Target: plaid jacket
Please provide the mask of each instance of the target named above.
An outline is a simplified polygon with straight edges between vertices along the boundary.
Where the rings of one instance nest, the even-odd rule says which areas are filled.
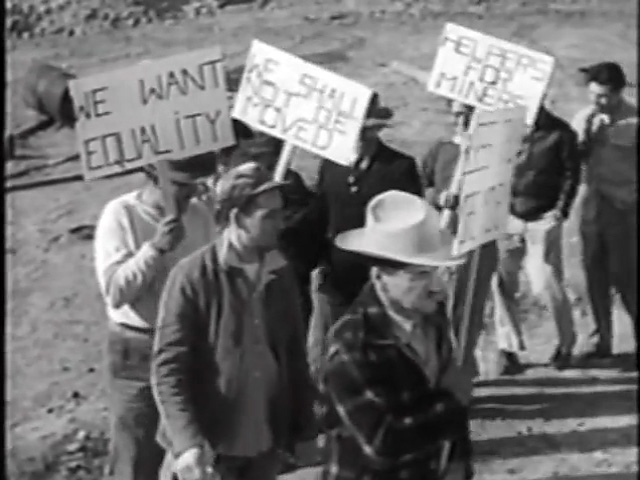
[[[439,464],[444,440],[454,440],[453,456],[469,458],[468,410],[449,392],[430,384],[420,365],[406,351],[391,331],[391,323],[372,286],[368,285],[347,313],[329,332],[327,353],[320,377],[321,388],[327,403],[323,421],[329,431],[323,480],[430,480],[439,478]],[[452,350],[449,337],[446,317],[443,310],[429,321],[436,323],[438,330],[438,356],[444,369],[452,359]]]

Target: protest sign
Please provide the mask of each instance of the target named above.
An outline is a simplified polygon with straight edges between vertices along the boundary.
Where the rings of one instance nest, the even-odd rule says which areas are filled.
[[[355,161],[357,140],[372,93],[370,89],[358,83],[317,66],[260,41],[253,40],[232,113],[233,117],[246,123],[255,129],[279,138],[296,146],[341,164],[350,165]]]
[[[229,113],[222,54],[220,48],[208,48],[145,62],[129,67],[76,79],[69,83],[77,119],[76,128],[84,179],[93,179],[136,168],[158,160],[179,159],[220,149],[235,144]]]
[[[499,238],[505,230],[509,213],[509,206],[511,195],[511,179],[516,155],[521,146],[522,139],[526,131],[525,118],[526,110],[524,106],[517,106],[493,111],[479,110],[475,112],[471,123],[467,154],[463,155],[462,182],[461,186],[458,229],[453,247],[454,254],[461,254],[472,250],[485,243]]]
[[[427,87],[430,92],[480,108],[489,110],[522,104],[527,108],[526,122],[530,126],[533,122],[552,75],[555,61],[553,57],[452,23],[447,23],[440,38],[439,47],[431,73]]]

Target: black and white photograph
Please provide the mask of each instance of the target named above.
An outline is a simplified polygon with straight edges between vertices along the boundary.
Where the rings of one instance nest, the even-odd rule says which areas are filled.
[[[635,480],[639,473],[637,328],[638,116],[638,0],[5,0],[5,476],[8,480]]]

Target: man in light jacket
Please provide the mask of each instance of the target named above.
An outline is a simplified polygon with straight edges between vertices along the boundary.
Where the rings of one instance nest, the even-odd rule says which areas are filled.
[[[582,206],[581,233],[583,245],[583,263],[586,275],[588,293],[595,321],[592,347],[585,355],[587,359],[606,360],[612,358],[612,286],[617,291],[637,333],[637,175],[638,153],[637,148],[638,108],[623,97],[623,91],[627,83],[625,74],[619,64],[612,62],[604,62],[580,69],[585,76],[591,104],[579,112],[574,119],[573,126],[579,137],[580,154],[586,170],[586,191]]]
[[[109,320],[108,345],[108,397],[110,412],[110,443],[107,476],[116,480],[148,480],[157,478],[163,457],[163,450],[154,440],[158,424],[158,413],[151,393],[150,376],[150,359],[159,298],[166,278],[172,266],[180,259],[211,241],[214,235],[213,214],[204,203],[190,200],[197,190],[197,181],[213,173],[216,163],[209,155],[166,162],[166,198],[159,185],[158,171],[154,165],[145,167],[146,182],[141,188],[117,197],[105,206],[97,223],[94,248],[96,274]],[[169,199],[177,211],[174,216],[168,214],[164,199]]]
[[[281,184],[272,181],[269,172],[259,164],[249,161],[223,174],[216,186],[216,221],[220,232],[215,241],[182,261],[171,271],[161,299],[152,360],[152,384],[162,420],[157,440],[168,450],[161,479],[200,480],[212,478],[215,472],[221,480],[275,480],[281,465],[281,452],[290,451],[294,443],[314,438],[315,430],[312,404],[315,395],[306,360],[300,302],[295,273],[277,249],[282,220]]]

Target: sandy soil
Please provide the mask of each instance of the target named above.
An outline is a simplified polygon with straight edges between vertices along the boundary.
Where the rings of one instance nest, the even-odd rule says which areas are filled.
[[[218,43],[224,47],[230,68],[241,65],[251,38],[257,37],[375,87],[396,111],[398,124],[384,135],[390,142],[417,156],[423,153],[431,141],[444,132],[443,102],[425,93],[422,86],[388,68],[390,62],[397,59],[427,70],[434,57],[437,37],[446,19],[551,53],[558,58],[559,67],[549,94],[553,110],[568,118],[586,101],[573,73],[579,65],[614,58],[632,75],[637,71],[637,24],[632,1],[611,2],[608,14],[596,2],[583,13],[509,13],[430,15],[423,17],[411,10],[393,12],[390,6],[402,3],[373,0],[356,15],[327,15],[341,10],[340,2],[300,0],[258,13],[250,5],[225,9],[222,28],[211,18],[101,33],[81,38],[52,38],[8,44],[9,83],[7,92],[14,126],[26,121],[17,99],[19,80],[33,58],[67,64],[80,74],[128,64],[142,58],[160,56]],[[73,183],[6,194],[7,330],[7,439],[10,479],[99,479],[98,468],[104,448],[105,407],[102,356],[106,324],[92,269],[91,242],[69,232],[75,227],[94,224],[103,205],[111,198],[135,187],[141,180],[134,175],[111,180]],[[555,331],[545,311],[528,300],[524,309],[531,367],[522,377],[484,380],[478,387],[473,426],[478,462],[478,479],[527,479],[620,480],[636,477],[637,468],[637,373],[622,371],[620,362],[611,368],[576,369],[558,373],[543,365],[555,346]],[[584,281],[578,265],[579,251],[574,220],[566,228],[567,281],[576,297],[576,325],[582,339],[593,326],[583,301]],[[73,152],[72,136],[60,132],[38,139],[37,155],[44,159]],[[630,321],[617,311],[615,349],[622,353],[634,352]],[[296,165],[312,180],[315,166],[302,157]],[[490,331],[486,337],[487,360],[495,352]],[[65,165],[45,174],[68,173],[79,165]],[[367,14],[385,4],[388,11],[375,17]],[[296,473],[295,478],[314,478],[314,470]]]

